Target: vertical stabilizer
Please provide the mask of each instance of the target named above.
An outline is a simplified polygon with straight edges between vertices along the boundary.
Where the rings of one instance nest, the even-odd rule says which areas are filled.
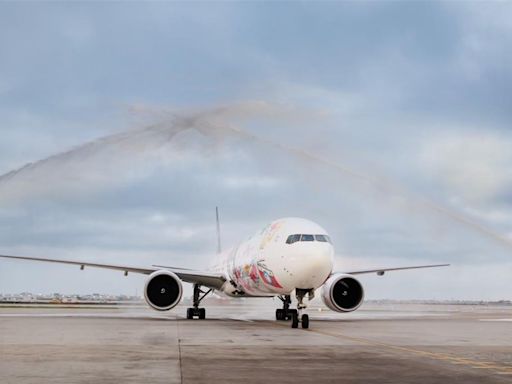
[[[216,222],[217,240],[217,253],[221,253],[222,249],[221,244],[220,223],[219,218],[219,211],[217,206],[216,209]]]

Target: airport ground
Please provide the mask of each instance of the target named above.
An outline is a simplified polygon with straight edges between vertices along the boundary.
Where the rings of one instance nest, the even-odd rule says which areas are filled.
[[[337,314],[312,309],[310,330],[291,329],[289,323],[272,320],[277,303],[260,306],[245,302],[238,305],[207,306],[207,320],[185,320],[183,306],[163,315],[141,307],[114,307],[10,306],[0,307],[0,384],[55,383],[245,383],[459,383],[512,383],[512,306],[454,305],[367,304],[353,314]]]

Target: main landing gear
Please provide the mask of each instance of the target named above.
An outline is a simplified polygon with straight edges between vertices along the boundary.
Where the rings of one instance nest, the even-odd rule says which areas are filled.
[[[187,308],[187,319],[193,319],[195,316],[199,319],[205,319],[205,308],[199,308],[200,302],[213,290],[211,289],[205,292],[200,289],[200,285],[194,283],[193,290],[194,288],[193,295],[193,308]]]
[[[309,315],[301,313],[307,306],[304,302],[304,296],[308,295],[309,300],[312,300],[314,296],[314,291],[305,289],[296,289],[296,295],[298,302],[297,309],[290,309],[291,299],[290,295],[278,296],[278,297],[283,303],[283,309],[276,309],[276,320],[281,321],[291,320],[291,328],[298,328],[300,322],[303,329],[309,329]]]
[[[280,321],[284,321],[291,320],[293,316],[293,314],[297,315],[297,310],[295,309],[290,309],[291,299],[289,295],[285,295],[287,296],[278,296],[278,297],[283,303],[283,308],[281,309],[276,309],[276,320]]]

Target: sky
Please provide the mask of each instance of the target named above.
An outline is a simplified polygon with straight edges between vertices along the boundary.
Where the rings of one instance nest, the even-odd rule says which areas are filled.
[[[146,266],[158,264],[205,269],[215,253],[215,205],[220,207],[223,245],[235,245],[279,217],[306,217],[319,223],[330,233],[336,249],[336,270],[448,262],[451,268],[361,276],[369,299],[512,299],[512,131],[512,3],[502,2],[396,2],[0,2],[0,175],[0,212],[0,253]],[[107,271],[22,262],[0,261],[0,292],[142,293],[144,277]]]

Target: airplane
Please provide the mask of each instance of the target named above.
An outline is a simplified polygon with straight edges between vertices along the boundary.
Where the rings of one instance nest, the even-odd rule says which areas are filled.
[[[140,267],[94,263],[82,261],[16,256],[0,255],[1,258],[79,265],[82,271],[86,266],[124,271],[125,277],[129,272],[148,275],[144,288],[144,297],[148,305],[157,311],[168,311],[180,303],[183,293],[182,282],[193,284],[193,306],[187,309],[187,319],[205,319],[205,308],[200,307],[201,301],[210,293],[215,291],[234,298],[249,297],[278,297],[283,303],[282,308],[276,309],[275,318],[279,321],[291,321],[291,328],[309,328],[309,315],[303,311],[307,308],[306,296],[309,302],[314,298],[316,289],[322,288],[320,295],[326,307],[337,312],[352,312],[360,307],[364,298],[364,288],[354,275],[374,273],[380,276],[389,271],[450,266],[443,264],[341,271],[333,271],[334,261],[334,249],[329,235],[322,227],[312,221],[301,218],[283,218],[274,221],[244,242],[224,252],[220,252],[220,229],[217,209],[217,228],[218,254],[217,263],[205,271],[159,265],[148,267]],[[297,301],[296,309],[291,308],[293,293]]]

